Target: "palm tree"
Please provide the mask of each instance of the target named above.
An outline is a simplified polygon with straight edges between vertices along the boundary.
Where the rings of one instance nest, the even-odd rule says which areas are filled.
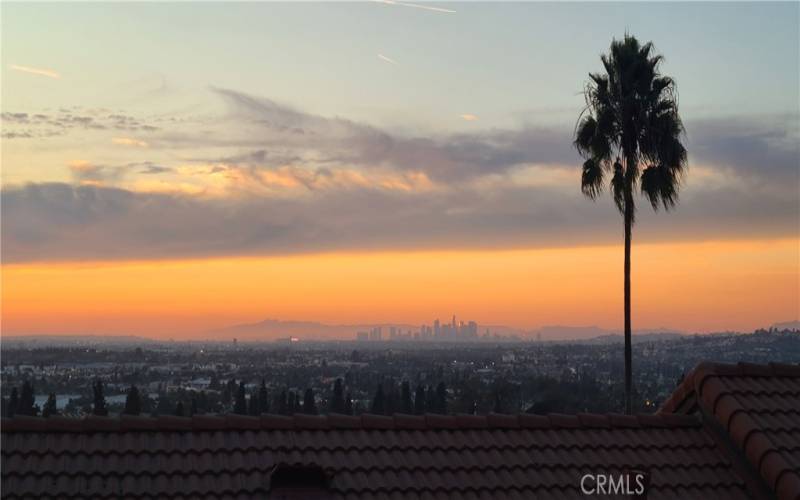
[[[603,190],[606,177],[611,176],[608,183],[614,201],[624,220],[624,281],[625,407],[627,413],[632,412],[631,311],[630,263],[631,253],[631,233],[635,218],[634,192],[638,184],[655,211],[661,204],[666,211],[675,206],[678,196],[678,191],[687,162],[686,150],[680,140],[685,131],[678,113],[677,94],[674,79],[660,74],[659,66],[664,57],[655,54],[652,43],[641,45],[635,37],[626,34],[623,40],[612,40],[609,53],[600,57],[606,73],[591,73],[585,92],[586,106],[576,125],[574,145],[585,160],[582,166],[582,193],[594,200]]]

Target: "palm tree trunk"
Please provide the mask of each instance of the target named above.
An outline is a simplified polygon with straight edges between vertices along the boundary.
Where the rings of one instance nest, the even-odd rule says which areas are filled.
[[[625,414],[632,414],[632,353],[631,320],[631,285],[630,281],[631,269],[631,239],[633,216],[633,201],[632,193],[626,191],[625,198],[624,229],[624,347],[625,369]]]

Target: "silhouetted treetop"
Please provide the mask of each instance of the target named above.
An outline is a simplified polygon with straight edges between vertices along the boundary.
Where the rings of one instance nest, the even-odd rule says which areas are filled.
[[[138,388],[134,385],[132,385],[127,392],[123,414],[132,415],[140,415],[142,409],[141,400]]]
[[[101,380],[97,379],[93,385],[93,401],[92,414],[99,416],[108,416],[108,411],[104,394],[104,386]]]
[[[307,414],[314,415],[318,413],[312,388],[308,388],[305,392],[304,397],[303,408],[303,412]]]

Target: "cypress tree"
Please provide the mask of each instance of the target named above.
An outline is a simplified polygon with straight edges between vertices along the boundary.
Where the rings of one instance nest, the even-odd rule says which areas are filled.
[[[246,390],[244,381],[241,381],[238,387],[236,394],[235,402],[234,406],[233,413],[241,415],[246,415],[247,411]]]
[[[378,384],[375,395],[373,399],[371,409],[371,413],[380,415],[385,413],[385,401],[383,386],[382,384]]]
[[[55,394],[50,393],[46,402],[43,407],[42,414],[43,417],[47,418],[51,416],[57,416],[58,413]]]
[[[7,415],[10,418],[14,417],[17,412],[19,408],[19,398],[18,391],[16,387],[14,387],[9,398],[8,404],[6,409]]]
[[[415,392],[414,413],[418,415],[424,414],[426,410],[426,400],[425,387],[420,383],[417,387]]]
[[[436,400],[437,412],[441,414],[447,414],[447,395],[446,388],[444,382],[440,382],[436,389]]]
[[[503,411],[501,399],[499,394],[497,392],[495,395],[495,400],[493,409],[493,413],[504,413]]]
[[[108,411],[104,395],[103,385],[101,380],[97,379],[93,385],[93,403],[92,414],[98,416],[108,416]]]
[[[235,379],[230,379],[226,384],[222,392],[222,403],[227,406],[232,402],[237,391],[238,386],[235,381]]]
[[[344,403],[343,413],[346,415],[353,415],[353,404],[351,395],[348,391],[345,398]]]
[[[297,412],[297,399],[296,395],[294,391],[289,391],[288,395],[287,406],[287,411],[290,416]]]
[[[257,392],[254,391],[251,395],[249,400],[248,409],[248,415],[255,416],[259,415],[259,400]]]
[[[410,387],[410,383],[406,380],[402,382],[401,391],[401,411],[406,414],[412,414],[414,409],[411,397]]]
[[[303,412],[307,414],[314,415],[318,413],[316,406],[314,397],[312,389],[309,388],[305,391],[303,407]]]
[[[175,408],[174,412],[173,412],[175,416],[182,417],[184,416],[184,406],[182,401],[178,401]]]
[[[140,394],[138,388],[134,385],[132,385],[127,392],[123,414],[130,415],[140,415],[142,407]]]
[[[165,392],[160,392],[158,395],[158,400],[154,412],[155,415],[169,415],[173,413],[174,408],[170,407],[169,400]]]
[[[333,395],[331,400],[330,411],[333,413],[345,413],[345,403],[343,391],[343,384],[341,378],[337,378],[334,385]]]
[[[191,404],[190,408],[191,416],[198,414],[198,402],[197,397],[192,396],[191,400]]]
[[[258,414],[264,414],[269,412],[269,396],[264,379],[262,379],[261,385],[259,389],[258,398],[259,407]]]
[[[21,415],[34,416],[38,414],[38,407],[35,406],[35,398],[33,386],[30,382],[26,380],[23,383],[19,398],[19,400],[15,414]]]
[[[287,393],[286,389],[283,389],[280,394],[276,395],[275,406],[275,411],[279,414],[286,415],[288,411],[287,404],[288,404],[287,399]]]
[[[396,410],[398,402],[397,392],[397,388],[393,381],[390,381],[388,385],[388,390],[385,391],[384,398],[384,414],[390,416],[394,414]]]
[[[207,395],[205,391],[201,391],[197,396],[196,400],[197,402],[197,407],[194,413],[198,413],[202,414],[208,412],[210,408],[210,403]]]
[[[427,386],[425,391],[426,397],[425,404],[425,408],[426,412],[431,413],[438,413],[437,408],[437,403],[436,394],[434,388],[430,386]]]

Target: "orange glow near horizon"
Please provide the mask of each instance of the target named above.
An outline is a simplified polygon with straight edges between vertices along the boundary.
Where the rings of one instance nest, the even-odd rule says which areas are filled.
[[[544,325],[591,325],[619,329],[622,323],[622,249],[618,246],[526,250],[342,253],[253,258],[215,258],[179,261],[68,263],[34,263],[2,266],[2,334],[132,334],[165,338],[208,338],[206,330],[270,318],[342,324],[384,322],[419,324],[454,314],[484,324],[501,324],[529,329]],[[796,320],[800,303],[800,240],[783,240],[634,245],[633,252],[633,328],[667,327],[693,332],[733,330],[748,331],[774,322]]]

